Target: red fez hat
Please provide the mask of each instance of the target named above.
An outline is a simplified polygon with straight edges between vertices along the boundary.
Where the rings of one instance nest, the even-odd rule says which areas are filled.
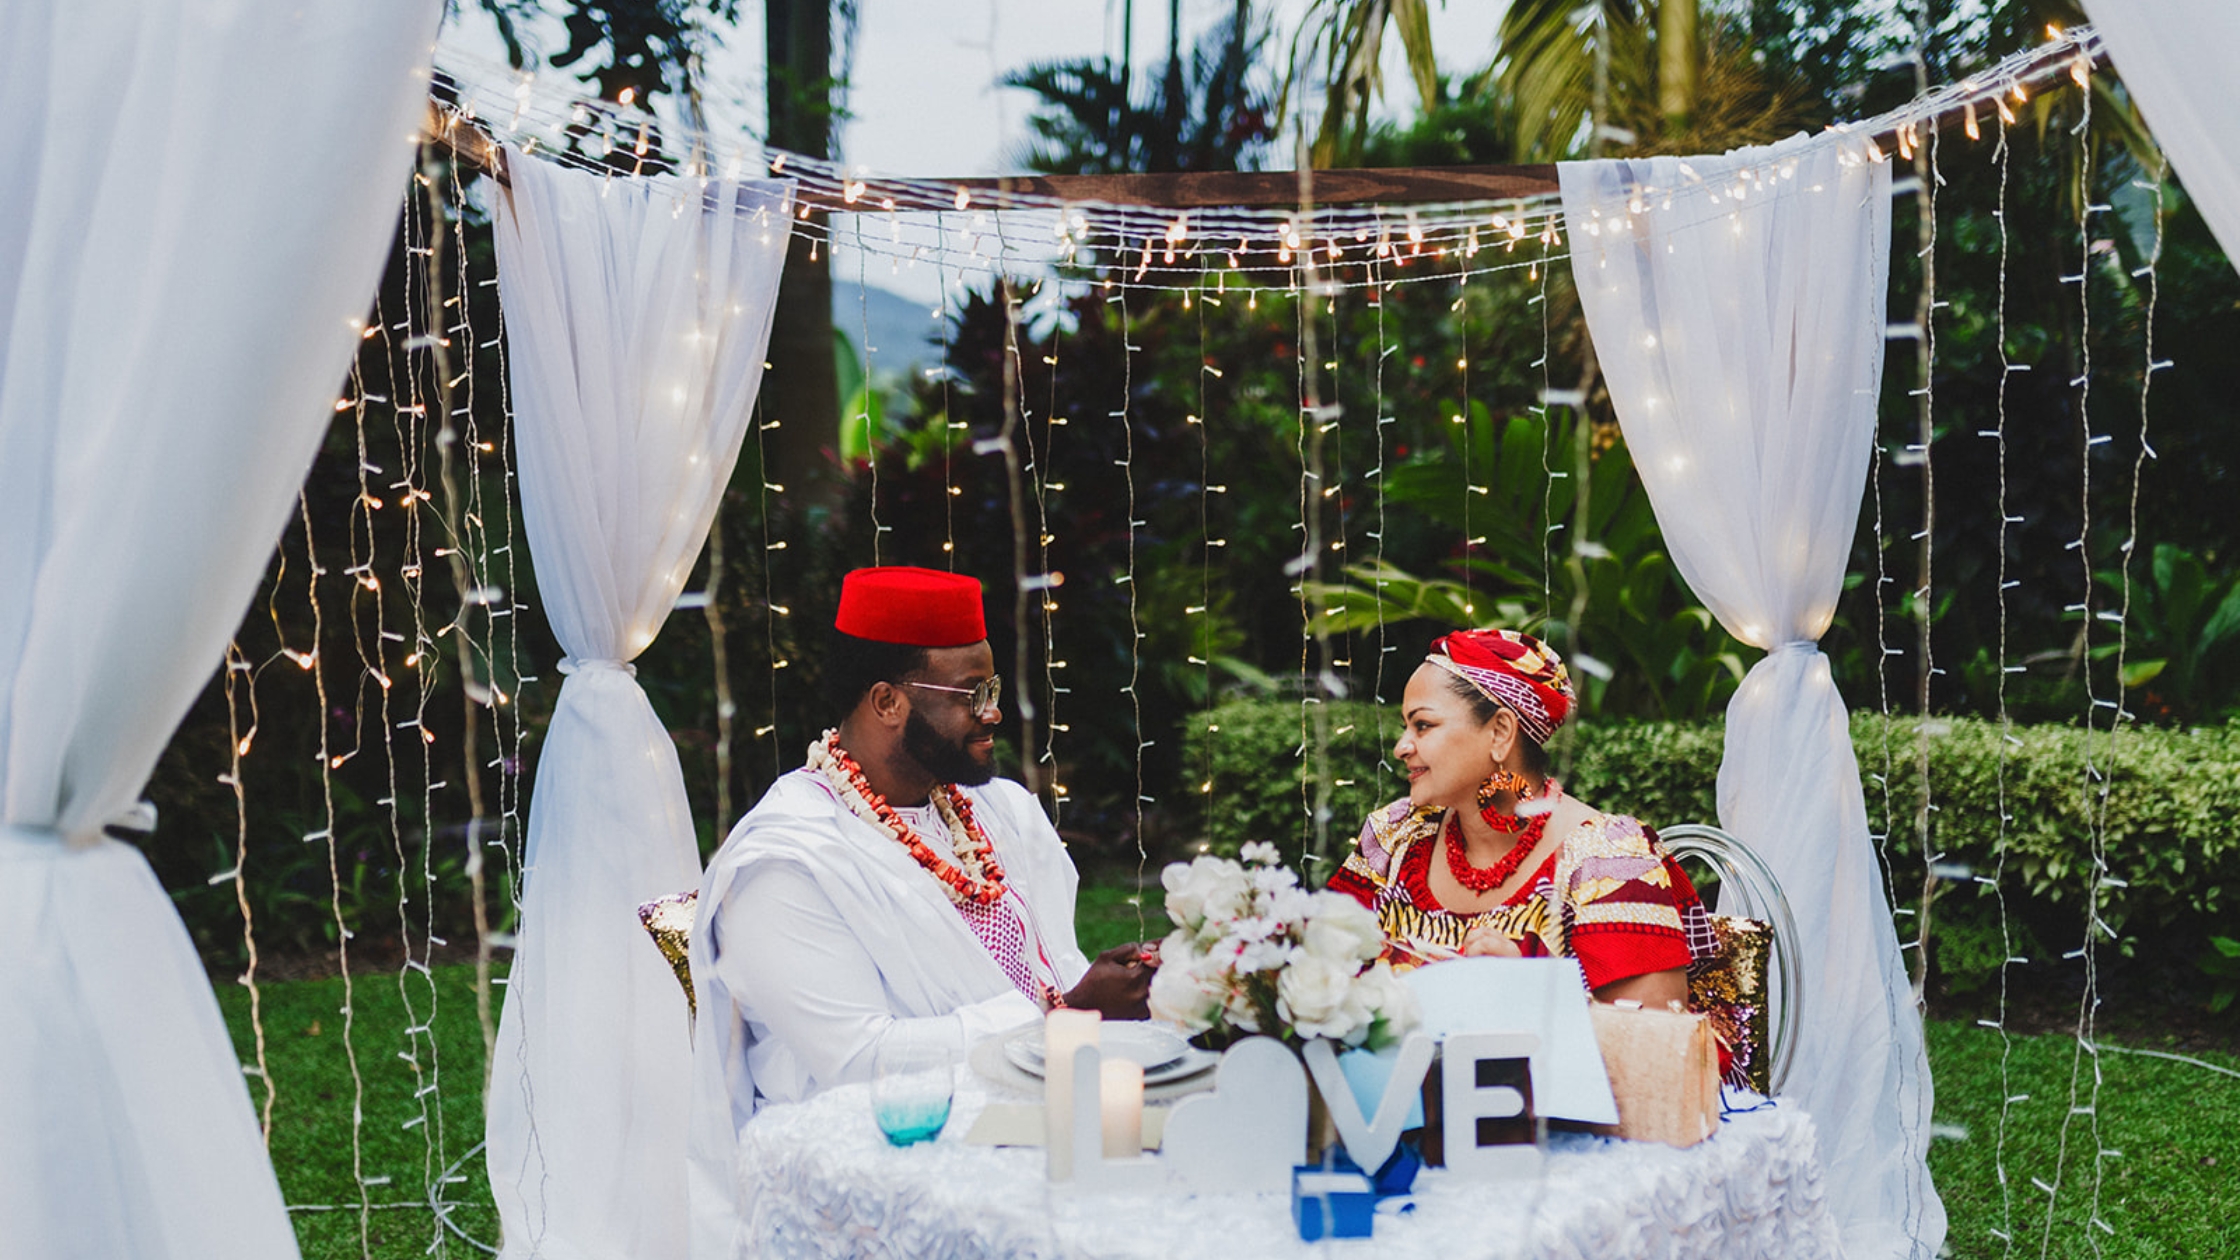
[[[987,639],[980,580],[963,575],[911,566],[888,566],[855,570],[845,575],[835,624],[838,631],[859,639],[918,647],[939,648],[966,646]]]

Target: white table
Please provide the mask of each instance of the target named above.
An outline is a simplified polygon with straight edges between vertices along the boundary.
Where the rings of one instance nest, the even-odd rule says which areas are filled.
[[[1461,1260],[1465,1257],[1658,1258],[1834,1257],[1839,1251],[1808,1116],[1786,1103],[1731,1117],[1714,1138],[1689,1150],[1570,1134],[1553,1137],[1544,1182],[1489,1186],[1458,1182],[1442,1170],[1426,1169],[1416,1182],[1414,1212],[1377,1218],[1375,1238],[1306,1244],[1298,1240],[1286,1196],[1080,1196],[1048,1184],[1040,1149],[967,1146],[961,1139],[992,1095],[990,1084],[960,1066],[956,1105],[940,1140],[908,1148],[890,1147],[873,1123],[866,1085],[840,1087],[805,1103],[769,1107],[742,1133],[742,1186],[757,1254],[779,1257],[1206,1257],[1221,1260],[1338,1255]]]

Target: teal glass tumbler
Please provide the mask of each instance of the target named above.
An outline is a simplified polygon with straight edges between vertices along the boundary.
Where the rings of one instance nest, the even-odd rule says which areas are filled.
[[[899,1029],[890,1031],[875,1050],[871,1099],[875,1121],[892,1145],[907,1146],[938,1137],[950,1114],[954,1087],[954,1056],[946,1043],[901,1034]]]

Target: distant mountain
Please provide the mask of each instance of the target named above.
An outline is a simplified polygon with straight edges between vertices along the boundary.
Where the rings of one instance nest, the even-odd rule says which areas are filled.
[[[833,284],[833,316],[835,329],[862,353],[868,324],[871,369],[879,380],[891,380],[940,364],[940,323],[931,316],[932,305],[874,285],[860,286],[835,277]]]

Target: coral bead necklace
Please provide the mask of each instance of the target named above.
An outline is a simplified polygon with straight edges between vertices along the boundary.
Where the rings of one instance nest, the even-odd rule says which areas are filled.
[[[1515,844],[1490,866],[1481,868],[1472,864],[1468,857],[1459,814],[1450,815],[1444,838],[1449,873],[1466,890],[1480,895],[1494,891],[1514,876],[1528,857],[1540,846],[1556,799],[1561,795],[1560,787],[1551,778],[1541,794],[1547,805],[1528,819],[1487,811],[1482,816],[1498,831],[1516,835]]]
[[[1003,869],[994,854],[992,841],[974,816],[970,801],[952,784],[935,784],[930,797],[948,832],[955,863],[944,862],[868,781],[859,763],[840,745],[837,728],[809,745],[807,763],[858,817],[893,836],[920,865],[942,882],[945,891],[954,904],[990,906],[1002,899],[1006,890]]]

